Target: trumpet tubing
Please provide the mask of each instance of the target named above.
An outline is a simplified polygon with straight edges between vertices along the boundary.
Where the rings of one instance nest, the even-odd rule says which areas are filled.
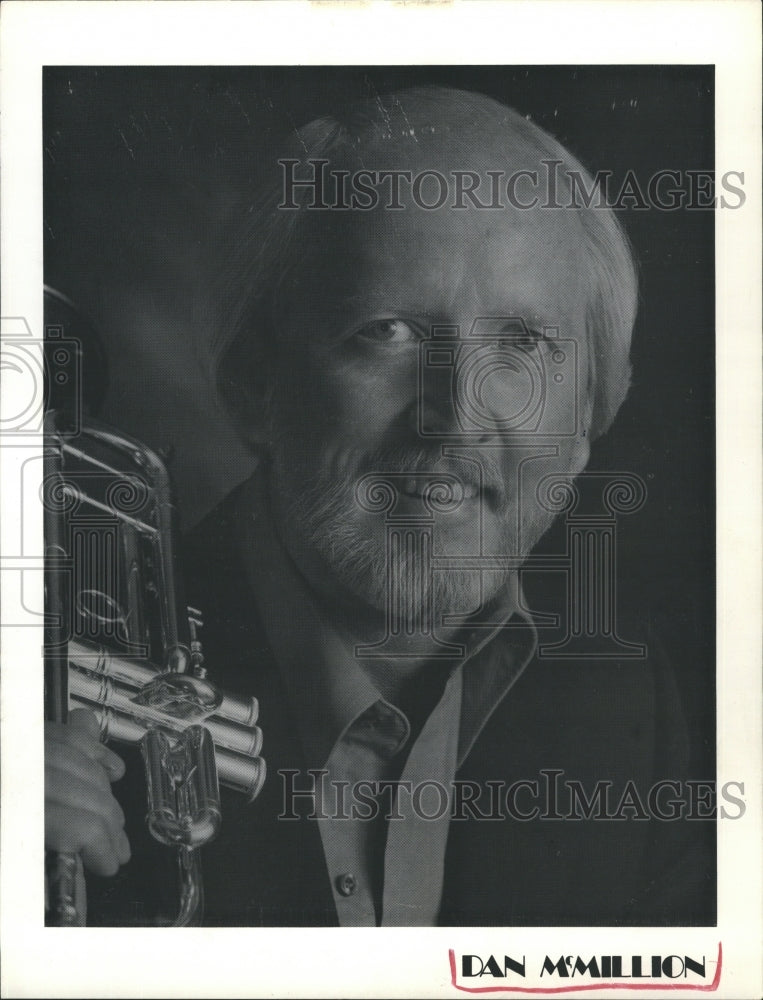
[[[46,696],[48,716],[63,723],[71,707],[92,709],[98,720],[102,739],[139,745],[144,761],[147,785],[149,830],[158,841],[177,848],[182,902],[175,927],[200,921],[203,896],[198,848],[215,837],[221,823],[219,782],[252,800],[260,793],[266,774],[256,698],[224,692],[208,678],[197,630],[202,626],[201,613],[185,604],[176,550],[176,518],[169,475],[162,459],[141,443],[88,419],[72,430],[70,419],[54,412],[46,416],[45,491],[46,545],[46,609],[50,623],[46,637]],[[75,906],[74,880],[78,858],[59,855],[51,869],[51,910],[57,923],[73,925],[81,922]]]
[[[144,731],[154,728],[176,731],[171,719],[147,706],[139,711],[132,699],[135,692],[125,686],[106,677],[100,677],[75,669],[69,675],[70,699],[92,703],[99,706],[113,708],[133,718]],[[216,716],[210,716],[202,723],[210,732],[216,747],[229,749],[248,757],[257,757],[262,747],[262,733],[258,726],[246,727]]]
[[[215,743],[215,756],[220,783],[246,796],[250,803],[259,794],[266,776],[266,765],[262,757],[236,751],[217,741],[207,719],[205,723]],[[86,708],[94,712],[98,720],[102,739],[136,745],[147,735],[148,727],[128,713],[106,704],[89,699],[72,691],[70,697],[72,708]]]
[[[156,679],[161,670],[145,660],[132,659],[116,654],[101,644],[78,638],[68,641],[68,660],[71,667],[76,667],[94,675],[105,676],[136,690]],[[258,720],[259,708],[257,698],[222,692],[222,703],[214,715],[243,727],[253,727]]]

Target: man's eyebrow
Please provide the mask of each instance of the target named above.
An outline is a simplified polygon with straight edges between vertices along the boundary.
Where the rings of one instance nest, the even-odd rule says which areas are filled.
[[[333,308],[337,310],[357,309],[365,311],[371,304],[375,308],[382,306],[395,310],[402,310],[424,314],[425,310],[421,308],[420,302],[402,298],[396,298],[394,293],[389,288],[368,289],[361,292],[344,294],[337,299]]]
[[[502,331],[502,325],[513,328],[519,320],[535,332],[541,333],[546,329],[560,329],[560,317],[536,302],[532,306],[508,294],[503,302],[492,301],[489,307],[481,308],[472,315],[461,317],[460,327],[457,311],[444,305],[442,309],[434,309],[416,299],[397,297],[394,290],[385,285],[356,292],[345,291],[325,305],[323,314],[328,324],[328,340],[340,339],[355,325],[378,318],[408,318],[414,320],[428,332],[434,326],[459,326],[460,335],[467,337],[476,322],[481,326],[488,325],[496,335]]]
[[[377,316],[393,317],[411,317],[423,322],[439,322],[446,321],[433,311],[423,307],[420,302],[404,299],[396,299],[386,292],[344,295],[332,302],[326,310],[327,316],[341,325],[347,325],[352,316],[362,321],[366,316],[369,320]]]
[[[361,312],[381,309],[392,314],[404,314],[430,318],[434,322],[448,322],[454,311],[446,309],[434,310],[422,306],[421,302],[404,299],[397,299],[387,290],[388,289],[343,295],[335,300],[327,311],[332,314],[344,314],[352,309]],[[537,304],[533,307],[509,300],[509,305],[500,305],[494,308],[481,308],[472,318],[488,319],[496,324],[503,320],[509,323],[520,319],[529,324],[549,324],[548,314],[538,310]]]

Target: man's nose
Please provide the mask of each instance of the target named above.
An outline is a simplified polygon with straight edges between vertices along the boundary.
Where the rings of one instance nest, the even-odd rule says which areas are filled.
[[[474,387],[469,378],[463,353],[456,348],[446,347],[421,354],[417,390],[408,414],[409,425],[423,438],[446,437],[450,439],[463,439],[464,443],[487,444],[499,438],[500,411],[496,408],[484,405],[490,403],[489,399],[473,399]]]

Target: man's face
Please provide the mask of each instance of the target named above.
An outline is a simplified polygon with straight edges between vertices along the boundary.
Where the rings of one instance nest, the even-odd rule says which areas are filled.
[[[432,515],[434,554],[448,556],[526,556],[554,518],[535,496],[541,480],[552,473],[577,474],[587,461],[585,293],[581,256],[585,252],[576,220],[559,211],[424,210],[409,206],[403,211],[337,214],[309,219],[315,236],[284,288],[271,413],[272,466],[271,493],[282,539],[298,565],[319,589],[357,600],[380,613],[385,607],[389,569],[385,544],[385,514],[360,503],[356,488],[365,475],[390,473],[396,496],[395,516],[416,518],[428,514],[423,495],[436,478],[452,477],[457,508]],[[452,565],[432,575],[437,613],[469,614],[499,594],[508,572],[464,570]],[[451,326],[449,351],[420,356],[434,326]],[[476,319],[485,339],[469,340]],[[527,333],[511,320],[523,319]]]

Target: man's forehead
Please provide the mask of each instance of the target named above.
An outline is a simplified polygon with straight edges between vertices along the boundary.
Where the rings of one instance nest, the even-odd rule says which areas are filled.
[[[325,244],[318,255],[310,254],[293,277],[295,284],[288,312],[306,316],[321,316],[327,321],[326,328],[339,338],[352,326],[378,316],[398,315],[417,318],[427,327],[441,323],[455,323],[465,334],[478,317],[520,317],[532,328],[557,327],[568,337],[578,331],[585,308],[585,291],[578,247],[572,240],[533,238],[532,227],[523,229],[524,235],[509,242],[501,236],[500,227],[489,226],[495,237],[467,241],[461,238],[445,239],[432,222],[405,237],[406,228],[400,215],[384,226],[366,216],[353,228],[346,219],[344,242],[337,231],[334,245]]]
[[[577,220],[569,218],[570,213],[514,210],[501,212],[457,211],[447,208],[433,212],[408,207],[400,211],[351,212],[313,220],[313,244],[301,278],[321,290],[339,308],[363,302],[380,307],[396,296],[403,306],[407,297],[419,302],[421,294],[468,296],[478,308],[520,310],[539,317],[559,311],[559,295],[570,296],[582,278],[582,237]]]

